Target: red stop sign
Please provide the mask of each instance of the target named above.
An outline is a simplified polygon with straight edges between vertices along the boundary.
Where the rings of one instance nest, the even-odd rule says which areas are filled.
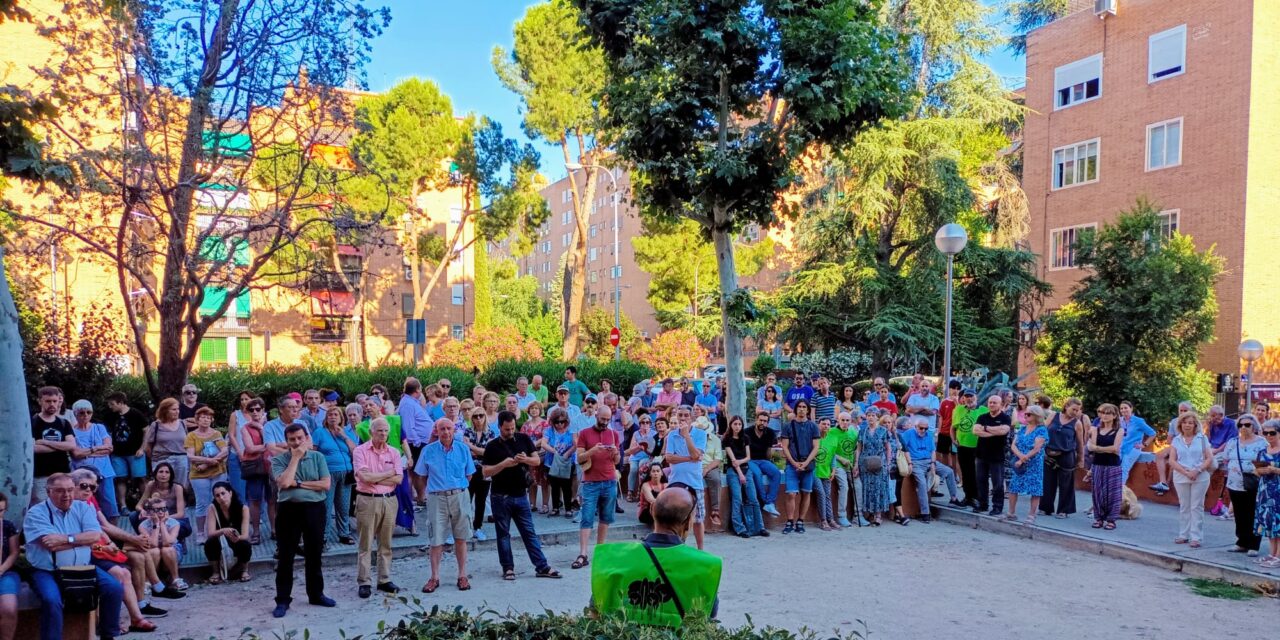
[[[612,346],[618,346],[620,342],[620,330],[616,327],[611,329],[609,336],[609,341]]]

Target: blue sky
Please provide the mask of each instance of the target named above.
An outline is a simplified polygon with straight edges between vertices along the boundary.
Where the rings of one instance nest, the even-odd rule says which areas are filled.
[[[392,22],[388,30],[375,42],[368,74],[370,89],[384,92],[402,79],[414,76],[435,80],[451,98],[457,113],[475,112],[489,116],[502,124],[507,134],[523,139],[516,96],[501,86],[489,62],[494,45],[510,49],[513,25],[534,2],[530,0],[474,0],[470,2],[431,0],[384,0],[371,4],[388,6],[392,13]],[[1024,62],[1001,49],[988,62],[1010,87],[1022,84]],[[542,145],[544,172],[554,180],[564,174],[558,163],[547,157],[552,148]],[[989,4],[996,4],[998,0],[984,0]]]

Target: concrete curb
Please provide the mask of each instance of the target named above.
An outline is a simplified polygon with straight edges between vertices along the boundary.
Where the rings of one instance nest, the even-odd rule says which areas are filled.
[[[1045,542],[1065,548],[1147,565],[1198,578],[1218,580],[1271,593],[1280,593],[1280,576],[1225,565],[1203,560],[1181,557],[1116,541],[1104,541],[1072,533],[1007,521],[935,504],[933,508],[935,518],[948,523],[991,532]]]
[[[611,526],[609,532],[609,540],[614,541],[638,539],[650,531],[649,526],[639,523],[631,523]],[[539,538],[543,546],[570,544],[578,544],[578,529],[540,533]],[[179,568],[183,578],[193,584],[208,578],[208,564],[184,564]],[[354,562],[357,552],[354,547],[344,545],[342,548],[325,553],[323,559],[326,564],[336,560]],[[254,558],[249,562],[250,570],[256,575],[274,571],[276,562],[273,558]],[[408,544],[394,548],[396,558],[417,557],[426,554],[421,548],[423,544]],[[496,540],[491,535],[486,541],[468,541],[468,553],[474,553],[480,550],[492,549],[496,554]],[[513,548],[520,545],[519,536],[513,531]],[[303,562],[300,555],[295,561],[298,566]],[[419,539],[425,544],[424,537]]]

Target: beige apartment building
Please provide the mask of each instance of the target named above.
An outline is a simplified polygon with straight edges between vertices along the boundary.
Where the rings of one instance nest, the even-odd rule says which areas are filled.
[[[1280,147],[1274,141],[1280,130],[1280,2],[1273,0],[1072,0],[1070,14],[1030,34],[1027,49],[1024,188],[1031,204],[1031,248],[1040,258],[1041,276],[1056,288],[1047,310],[1062,306],[1084,273],[1076,265],[1072,244],[1081,232],[1111,220],[1143,196],[1160,206],[1165,229],[1190,235],[1199,249],[1211,248],[1226,260],[1226,270],[1217,287],[1219,310],[1215,341],[1203,349],[1201,366],[1216,373],[1240,373],[1243,366],[1235,352],[1241,340],[1253,337],[1268,347],[1254,381],[1280,382],[1280,300],[1274,294],[1280,267],[1273,252],[1280,246]]]
[[[588,308],[597,307],[613,312],[615,295],[619,296],[621,312],[635,323],[643,338],[650,339],[662,331],[655,313],[647,298],[650,276],[638,267],[631,239],[643,231],[639,210],[631,200],[631,174],[623,168],[600,169],[596,196],[589,209],[585,284]],[[514,258],[521,276],[535,276],[539,282],[539,294],[545,299],[549,298],[563,267],[562,259],[574,244],[576,230],[570,181],[567,176],[547,185],[541,192],[551,210],[551,217],[539,230],[536,244],[528,255],[512,256],[510,239],[493,246],[493,258]],[[792,234],[788,224],[780,224],[769,230],[767,235],[775,241],[775,257],[759,273],[741,280],[740,285],[770,290],[781,282],[787,267]],[[754,242],[764,237],[760,229],[752,224],[741,234],[741,242]],[[713,271],[699,275],[713,286],[717,283],[718,274]],[[577,178],[581,187],[585,175],[579,170]],[[746,348],[759,347],[749,343]]]

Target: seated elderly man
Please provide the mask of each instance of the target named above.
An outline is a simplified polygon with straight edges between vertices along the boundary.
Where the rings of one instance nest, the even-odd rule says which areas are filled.
[[[31,584],[42,601],[41,618],[41,640],[60,640],[63,635],[64,603],[55,572],[59,568],[92,566],[91,548],[102,536],[95,509],[84,502],[75,500],[76,488],[70,475],[59,473],[49,476],[47,483],[48,499],[32,506],[25,517],[23,527],[27,541],[26,555],[32,567]],[[98,632],[101,639],[115,638],[120,632],[120,613],[123,596],[123,585],[106,571],[95,567],[99,598]]]
[[[928,498],[931,485],[930,473],[936,473],[946,484],[952,505],[960,505],[954,470],[946,465],[938,462],[935,443],[929,432],[929,422],[924,416],[914,416],[907,419],[908,428],[900,433],[899,437],[904,449],[908,454],[910,474],[914,477],[920,512],[920,522],[929,523],[931,511]]]
[[[145,595],[143,578],[145,569],[122,549],[144,548],[148,543],[144,537],[132,534],[114,525],[105,517],[95,495],[100,480],[96,470],[81,467],[70,474],[77,489],[75,499],[86,502],[95,509],[98,524],[106,537],[100,540],[91,564],[106,571],[123,585],[123,602],[131,620],[126,631],[135,632],[152,632],[157,627],[144,617],[151,614],[162,618],[167,612],[162,609],[151,607],[148,601],[142,599]],[[186,593],[174,591],[182,597]],[[140,609],[145,605],[147,610]]]

